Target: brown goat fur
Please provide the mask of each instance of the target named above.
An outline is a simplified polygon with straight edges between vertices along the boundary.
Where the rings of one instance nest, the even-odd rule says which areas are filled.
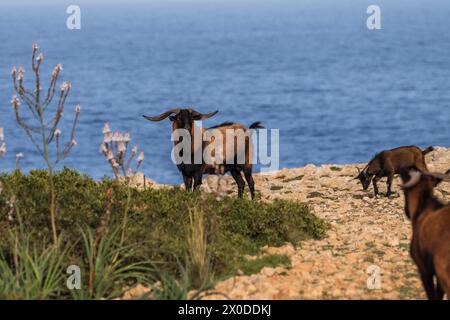
[[[172,122],[172,131],[179,129],[185,129],[190,133],[191,139],[191,154],[192,158],[190,163],[181,163],[176,166],[182,174],[186,190],[196,190],[202,183],[202,178],[203,174],[223,174],[230,172],[237,184],[238,188],[238,196],[242,198],[245,185],[245,181],[242,177],[241,172],[243,172],[250,190],[252,200],[255,195],[254,181],[252,175],[252,170],[253,166],[252,161],[253,150],[250,130],[262,127],[259,122],[255,122],[248,128],[240,124],[228,122],[209,128],[197,128],[194,121],[206,119],[215,115],[218,111],[207,114],[202,114],[192,109],[172,109],[158,116],[154,117],[143,116],[146,120],[159,121],[169,117]],[[195,144],[196,134],[201,134],[203,138],[206,134],[213,134],[214,131],[220,133],[223,138],[223,146],[220,148],[223,153],[223,162],[206,163],[203,158],[202,163],[196,164],[194,162]],[[234,137],[234,147],[233,154],[227,154],[226,142],[226,130],[234,132],[241,130],[245,135],[244,146],[239,146],[238,141],[238,136]],[[214,140],[212,137],[210,141],[202,141],[201,146],[204,151]],[[211,152],[212,159],[215,160],[217,150],[213,148]],[[237,161],[239,157],[244,158],[244,162],[240,163]],[[174,141],[175,146],[182,141]]]
[[[404,183],[403,187],[405,199],[405,213],[412,223],[413,232],[410,249],[410,253],[412,258],[416,264],[425,290],[428,298],[441,300],[445,293],[450,300],[450,205],[442,202],[434,196],[433,192],[436,185],[443,181],[450,181],[449,170],[444,174],[438,174],[413,170],[401,172],[401,176]]]
[[[372,181],[375,195],[379,193],[377,182],[383,177],[387,177],[387,191],[386,196],[389,196],[392,192],[392,184],[395,174],[400,174],[405,169],[415,167],[425,172],[428,171],[425,159],[426,154],[434,150],[433,147],[429,147],[423,150],[415,146],[405,146],[383,151],[377,154],[355,178],[360,180],[364,190],[366,191]]]

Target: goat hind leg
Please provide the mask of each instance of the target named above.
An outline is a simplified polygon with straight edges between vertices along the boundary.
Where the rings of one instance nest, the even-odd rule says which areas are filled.
[[[435,299],[438,300],[442,300],[444,295],[444,291],[439,281],[439,279],[437,279],[436,284],[436,294]]]
[[[428,272],[421,270],[419,271],[421,280],[426,293],[428,299],[431,300],[435,300],[436,298],[436,292],[433,279],[433,274],[429,274]]]

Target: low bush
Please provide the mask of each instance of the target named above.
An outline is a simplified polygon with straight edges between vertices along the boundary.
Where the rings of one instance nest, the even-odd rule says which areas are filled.
[[[268,255],[264,255],[255,259],[251,260],[243,259],[240,265],[240,269],[245,275],[249,275],[257,273],[265,267],[272,267],[270,268],[280,267],[291,268],[291,262],[288,256],[284,255],[274,254],[270,254]]]
[[[179,261],[195,260],[197,269],[206,269],[218,279],[235,273],[244,254],[257,254],[263,245],[277,246],[287,242],[295,244],[305,239],[323,237],[329,225],[311,213],[307,205],[298,202],[281,200],[268,203],[228,197],[217,201],[213,195],[197,192],[189,193],[176,188],[159,190],[151,189],[142,190],[132,189],[130,194],[128,186],[105,178],[98,182],[67,167],[55,174],[54,179],[58,194],[57,202],[58,210],[58,231],[63,242],[73,248],[68,258],[69,262],[79,261],[83,265],[85,250],[81,228],[89,228],[94,231],[100,228],[107,206],[110,213],[110,226],[113,230],[121,226],[125,209],[128,205],[128,221],[126,227],[126,236],[122,245],[134,249],[125,258],[129,264],[152,260],[159,267],[154,270],[155,276],[159,271],[176,277],[180,275]],[[26,175],[18,172],[1,175],[0,210],[0,249],[4,256],[11,252],[6,235],[10,232],[18,230],[20,221],[32,244],[47,246],[52,243],[51,232],[49,193],[47,171],[35,170]],[[192,229],[193,218],[189,211],[201,213],[201,219],[194,219],[195,229]],[[112,203],[108,204],[107,191],[112,189]],[[192,237],[199,233],[203,239],[196,239]],[[200,248],[198,252],[193,251],[193,244]]]

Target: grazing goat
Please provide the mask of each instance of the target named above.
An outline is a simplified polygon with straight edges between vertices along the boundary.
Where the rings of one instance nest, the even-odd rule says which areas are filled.
[[[182,174],[186,190],[197,189],[202,183],[202,174],[224,174],[229,171],[236,182],[238,187],[238,196],[242,199],[245,183],[240,172],[242,171],[249,187],[252,200],[255,195],[254,181],[252,175],[252,150],[251,129],[263,128],[258,121],[254,123],[248,129],[240,124],[228,122],[217,126],[205,129],[196,127],[194,121],[207,119],[215,115],[218,111],[206,114],[203,114],[192,109],[183,109],[179,108],[169,110],[156,117],[143,116],[145,119],[153,121],[160,121],[168,117],[172,123],[172,131],[179,129],[187,130],[191,138],[191,150],[193,151],[189,163],[183,163],[177,164],[178,169]],[[226,134],[227,130],[240,131],[246,133],[244,148],[238,148],[237,137],[235,137],[234,150],[233,154],[225,154],[226,147],[222,148],[224,154],[223,159],[228,159],[221,162],[213,163],[208,163],[202,158],[200,163],[195,163],[194,154],[194,144],[196,131],[203,137],[215,131],[221,133],[224,146],[226,143]],[[214,141],[202,141],[201,145],[203,150]],[[219,150],[215,150],[211,153],[213,162]],[[181,141],[174,141],[175,148]],[[237,159],[243,159],[242,163],[238,163]]]
[[[395,174],[399,174],[403,170],[407,168],[415,167],[423,171],[428,171],[424,156],[435,149],[433,147],[429,147],[422,151],[421,149],[415,146],[405,146],[389,150],[386,150],[379,153],[370,161],[362,171],[358,169],[358,175],[354,178],[360,180],[364,190],[367,190],[372,180],[375,195],[379,194],[377,183],[382,177],[387,177],[387,190],[386,197],[392,194],[392,184]]]
[[[435,197],[433,193],[435,187],[442,181],[450,181],[449,170],[444,174],[419,171],[415,170],[405,171],[400,174],[403,181],[403,187],[405,199],[405,213],[412,223],[413,232],[410,249],[410,253],[417,266],[428,299],[435,299],[442,300],[444,292],[450,300],[450,204],[445,204]],[[433,277],[436,276],[436,284]]]

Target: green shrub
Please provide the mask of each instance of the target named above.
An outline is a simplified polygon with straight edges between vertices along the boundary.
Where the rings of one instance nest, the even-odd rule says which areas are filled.
[[[260,272],[261,269],[265,267],[270,267],[274,268],[279,266],[289,268],[291,267],[291,262],[289,258],[285,255],[274,254],[265,255],[257,258],[253,260],[243,260],[240,265],[240,269],[245,275],[249,275],[254,274]]]
[[[271,203],[226,197],[218,201],[213,195],[196,192],[190,193],[173,188],[158,190],[150,189],[142,190],[132,189],[124,246],[134,249],[126,257],[126,261],[133,263],[141,261],[159,261],[159,270],[155,270],[155,274],[162,271],[173,276],[180,276],[178,259],[186,263],[192,253],[188,248],[194,241],[188,241],[190,221],[189,209],[203,213],[204,241],[208,246],[208,273],[219,278],[236,273],[239,262],[244,254],[257,254],[263,245],[277,246],[287,242],[295,244],[305,239],[323,237],[329,225],[311,213],[307,205],[293,201],[278,200]],[[64,242],[73,246],[70,261],[80,261],[85,253],[80,225],[93,230],[98,229],[107,206],[107,190],[112,189],[111,219],[110,224],[112,230],[121,227],[129,192],[125,185],[106,179],[98,182],[87,176],[70,169],[65,168],[55,174],[54,180],[57,187],[58,230]],[[5,251],[7,245],[3,238],[8,231],[18,229],[19,215],[32,243],[51,244],[51,225],[49,217],[49,191],[46,171],[35,170],[26,175],[19,172],[0,176],[4,189],[0,196],[0,250]],[[11,201],[15,208],[11,216]]]
[[[64,286],[64,274],[62,271],[64,267],[64,262],[69,248],[61,244],[60,238],[56,244],[45,248],[35,243],[31,243],[30,236],[12,232],[7,235],[7,243],[11,248],[7,251],[0,251],[0,299],[47,299],[59,297],[65,289]]]

